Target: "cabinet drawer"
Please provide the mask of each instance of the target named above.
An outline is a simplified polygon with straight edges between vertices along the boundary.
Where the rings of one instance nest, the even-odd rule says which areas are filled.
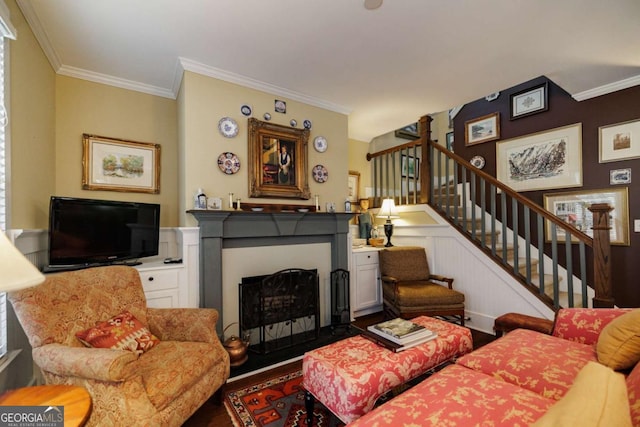
[[[355,264],[358,266],[372,264],[378,264],[378,251],[369,251],[371,252],[356,253],[354,256]]]
[[[177,269],[172,269],[170,270],[166,270],[144,271],[140,272],[140,275],[144,290],[147,291],[163,290],[168,289],[177,289],[179,284],[179,273]]]

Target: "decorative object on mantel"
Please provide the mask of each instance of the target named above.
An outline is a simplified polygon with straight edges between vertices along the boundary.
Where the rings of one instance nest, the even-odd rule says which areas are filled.
[[[207,209],[212,210],[222,210],[222,198],[218,197],[211,197],[207,199]]]
[[[194,196],[194,209],[206,209],[207,207],[207,198],[202,188],[198,188],[195,195]]]
[[[269,121],[271,120],[271,116],[270,113],[264,113],[263,118],[265,119],[263,120]]]
[[[219,132],[225,137],[230,139],[238,135],[239,129],[238,123],[232,118],[228,117],[224,117],[218,121],[218,126]]]
[[[307,119],[306,118],[303,122],[303,127],[310,130],[312,128],[312,124],[311,120]]]
[[[314,139],[314,147],[317,152],[323,153],[326,151],[328,147],[328,143],[325,137],[321,136],[316,136]]]
[[[252,108],[251,106],[247,104],[243,104],[240,109],[241,113],[245,116],[248,117],[252,115]]]
[[[327,181],[328,179],[328,171],[323,165],[319,164],[312,169],[312,174],[315,181],[319,183],[323,183]]]
[[[218,158],[217,162],[219,167],[222,172],[229,175],[234,174],[238,172],[240,168],[240,162],[238,158],[234,153],[228,152],[223,152]]]
[[[260,203],[253,203],[243,202],[241,206],[241,211],[246,212],[277,213],[314,213],[318,211],[315,206],[298,204],[282,204]]]
[[[485,165],[485,158],[481,156],[477,155],[470,159],[470,164],[475,167],[479,169],[483,169]]]
[[[391,242],[391,237],[393,233],[393,225],[391,222],[391,218],[397,218],[399,217],[393,198],[385,198],[383,202],[377,216],[382,218],[386,218],[386,221],[384,225],[384,229],[387,240],[385,247],[390,247],[394,245]]]
[[[249,179],[249,197],[268,197],[310,199],[310,192],[308,182],[308,148],[309,130],[293,128],[261,121],[254,118],[248,118]]]

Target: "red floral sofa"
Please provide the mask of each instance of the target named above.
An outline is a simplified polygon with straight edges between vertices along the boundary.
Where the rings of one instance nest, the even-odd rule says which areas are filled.
[[[640,309],[561,309],[557,314],[552,335],[518,328],[503,337],[464,356],[414,387],[382,405],[352,423],[350,427],[377,426],[435,426],[442,427],[465,426],[632,426],[640,427],[640,331]]]

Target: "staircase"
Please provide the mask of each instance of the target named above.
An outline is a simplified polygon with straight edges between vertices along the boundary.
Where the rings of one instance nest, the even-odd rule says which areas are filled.
[[[474,167],[466,160],[431,140],[430,116],[420,118],[421,139],[400,146],[367,155],[367,160],[372,161],[374,195],[372,208],[379,207],[383,198],[393,197],[398,205],[426,203],[498,265],[551,309],[556,310],[561,307],[613,307],[610,256],[609,213],[612,208],[606,204],[593,204],[589,209],[593,215],[593,239],[488,174]],[[419,178],[402,176],[400,162],[403,155],[421,158]],[[588,297],[590,293],[595,295],[591,301]]]
[[[508,267],[508,271],[512,272],[516,267],[519,274],[515,275],[516,279],[529,277],[531,285],[538,289],[543,289],[543,294],[552,300],[554,295],[554,278],[552,274],[544,274],[542,287],[540,286],[539,259],[533,258],[529,260],[525,257],[519,256],[516,264],[515,259],[515,253],[522,253],[523,248],[518,245],[518,251],[513,243],[507,241],[506,246],[503,246],[502,231],[496,227],[491,227],[491,223],[483,223],[482,217],[472,216],[468,209],[475,209],[477,213],[480,208],[467,200],[467,211],[462,215],[463,206],[462,202],[461,191],[454,191],[450,183],[434,191],[433,204],[447,206],[444,217],[464,230],[463,235],[480,247],[490,251],[495,261]],[[567,271],[562,268],[558,277],[558,298],[560,306],[569,307],[569,293],[562,290],[562,282]],[[583,307],[583,299],[580,293],[574,291],[572,307]],[[512,229],[507,231],[512,234]],[[533,250],[538,250],[534,246]]]

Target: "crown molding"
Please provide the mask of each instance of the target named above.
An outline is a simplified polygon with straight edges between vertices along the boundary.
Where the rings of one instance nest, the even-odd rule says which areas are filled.
[[[58,55],[50,41],[50,39],[33,8],[31,2],[27,0],[16,0],[18,6],[37,40],[55,72],[58,72],[61,66],[61,62]]]
[[[64,65],[58,69],[58,74],[81,79],[121,88],[136,91],[153,95],[173,99],[177,98],[171,90],[143,83],[111,76],[74,67]]]
[[[572,95],[572,97],[578,101],[582,101],[611,93],[621,90],[640,85],[640,74],[629,78],[614,82],[591,89],[581,92]]]
[[[179,57],[179,68],[180,78],[174,78],[174,92],[177,93],[183,72],[188,71],[214,78],[243,86],[286,98],[342,114],[348,115],[352,110],[350,107],[339,105],[314,97],[309,96],[301,93],[263,82],[231,72],[206,65],[183,57]]]

